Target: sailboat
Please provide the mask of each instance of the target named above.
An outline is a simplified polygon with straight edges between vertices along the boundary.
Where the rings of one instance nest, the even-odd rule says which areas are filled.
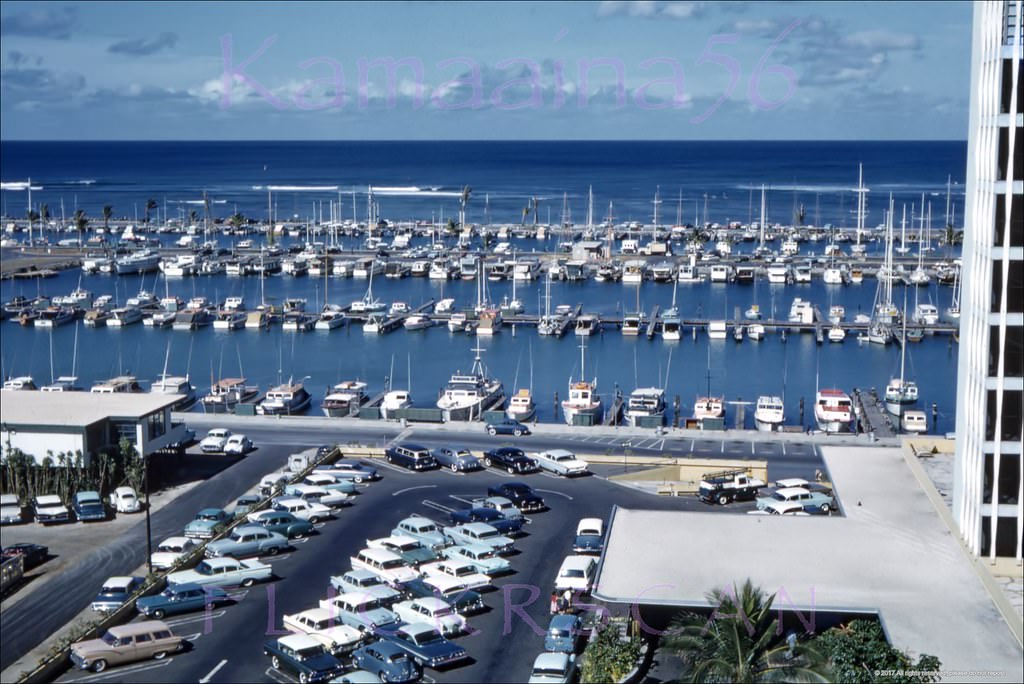
[[[885,402],[887,410],[894,415],[899,416],[903,413],[905,406],[911,405],[917,402],[919,393],[916,383],[905,379],[906,336],[906,318],[904,315],[901,344],[900,365],[900,378],[891,378],[885,390]]]
[[[504,398],[503,383],[499,380],[487,377],[481,361],[481,349],[478,342],[473,350],[475,354],[473,365],[469,374],[462,374],[459,370],[451,376],[436,404],[442,413],[442,419],[447,422],[479,419],[483,413]]]
[[[534,417],[536,410],[536,406],[532,397],[533,377],[532,344],[530,346],[530,379],[529,388],[519,388],[514,395],[510,398],[509,403],[505,413],[508,418],[522,422],[527,421]],[[518,382],[518,367],[514,383],[514,387]]]
[[[962,283],[961,275],[962,269],[960,261],[958,259],[954,266],[954,279],[952,300],[949,307],[945,308],[944,317],[950,322],[955,323],[959,323],[960,317],[960,302]]]
[[[930,283],[931,277],[923,266],[923,258],[924,254],[929,248],[924,245],[926,229],[929,236],[930,243],[931,207],[929,202],[928,209],[928,224],[927,229],[925,227],[924,194],[922,192],[922,207],[920,221],[921,226],[918,235],[918,265],[908,278],[909,283],[916,286],[925,286]]]
[[[676,299],[678,287],[678,280],[676,277],[673,281],[673,291],[671,307],[661,314],[662,324],[661,330],[663,339],[667,341],[676,341],[681,339],[681,320],[676,303]]]
[[[694,417],[700,420],[708,418],[713,419],[724,418],[725,408],[724,397],[720,396],[712,396],[710,388],[710,345],[708,345],[708,363],[706,375],[707,383],[707,394],[696,398],[694,409]]]
[[[199,400],[195,387],[191,385],[188,374],[184,376],[172,376],[167,373],[170,349],[170,342],[168,342],[165,357],[165,364],[159,380],[152,383],[150,392],[154,394],[171,395],[178,395],[182,397],[171,406],[173,411],[188,411]]]
[[[545,288],[545,312],[538,322],[538,334],[546,336],[551,335],[559,336],[564,332],[565,328],[562,324],[562,320],[560,316],[551,314],[551,310],[550,306],[551,296],[550,291],[552,276],[549,270],[547,277]]]
[[[382,312],[388,307],[385,303],[379,299],[374,297],[372,290],[373,276],[376,269],[370,266],[368,276],[368,289],[362,299],[352,302],[349,309],[354,313],[373,313]]]
[[[335,329],[344,325],[345,319],[344,313],[341,306],[328,303],[328,269],[326,268],[327,258],[325,254],[324,261],[324,303],[318,318],[315,323],[314,327],[316,330],[329,331]]]
[[[599,422],[602,416],[602,403],[600,398],[597,394],[597,381],[596,377],[592,382],[585,381],[585,339],[581,339],[581,367],[580,380],[574,383],[570,377],[568,389],[568,398],[561,402],[564,417],[567,425],[592,424]]]
[[[890,326],[900,314],[892,302],[892,284],[894,279],[892,245],[893,233],[893,199],[891,193],[886,223],[886,241],[885,264],[880,268],[871,320],[867,334],[868,342],[879,344],[889,344],[892,340],[892,332]]]
[[[863,184],[863,165],[859,164],[859,170],[858,185],[856,192],[858,196],[857,215],[856,242],[851,247],[851,252],[854,257],[863,257],[867,246],[861,243],[861,237],[864,230],[864,224],[866,216],[866,194],[868,191]]]

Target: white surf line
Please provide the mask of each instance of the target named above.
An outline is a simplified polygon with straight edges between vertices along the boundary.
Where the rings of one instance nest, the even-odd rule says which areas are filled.
[[[219,662],[205,677],[199,679],[198,682],[200,684],[208,684],[216,673],[225,665],[226,665],[229,660],[225,659]]]
[[[420,485],[401,489],[394,492],[392,494],[393,497],[405,493],[421,489],[432,488],[436,488],[437,485],[432,484],[430,485]]]
[[[574,498],[566,493],[554,490],[550,490],[537,488],[535,491],[547,493],[556,495],[561,496],[569,500],[574,500]]]

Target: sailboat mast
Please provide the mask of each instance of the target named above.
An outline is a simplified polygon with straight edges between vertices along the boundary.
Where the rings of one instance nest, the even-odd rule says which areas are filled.
[[[763,250],[764,246],[766,215],[766,186],[762,183],[761,192],[760,230],[759,239],[759,249]]]

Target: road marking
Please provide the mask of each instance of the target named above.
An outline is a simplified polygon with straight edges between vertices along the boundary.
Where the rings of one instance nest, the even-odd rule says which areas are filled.
[[[425,499],[421,503],[425,506],[439,511],[445,513],[452,513],[455,509],[448,507],[430,500]]]
[[[569,500],[575,500],[572,496],[559,491],[543,489],[537,488],[536,491],[541,492],[558,495],[563,497]]]
[[[754,456],[756,455],[756,446],[754,442],[752,440],[751,445],[751,455]]]
[[[198,680],[199,684],[206,684],[211,681],[212,677],[226,664],[227,664],[228,660],[224,659],[217,665],[213,669],[209,674],[202,678]]]
[[[786,443],[784,442],[781,443],[782,451],[782,455],[785,456],[786,454]]]
[[[221,617],[226,613],[226,609],[219,609],[215,611],[212,611],[209,615],[205,614],[177,620],[167,620],[166,623],[170,626],[179,626],[192,623],[204,621],[208,619],[212,619]]]
[[[540,476],[557,480],[562,480],[562,477],[548,472],[541,472],[537,474]]]
[[[401,494],[416,490],[428,488],[436,488],[438,485],[419,485],[416,486],[405,488],[396,491],[392,493],[392,496],[397,496]]]
[[[250,589],[240,589],[227,592],[228,597],[236,602],[245,599],[250,591]]]
[[[293,684],[295,680],[292,679],[283,673],[277,670],[272,667],[268,667],[264,674],[270,678],[278,682],[282,682],[282,684]]]
[[[448,497],[456,500],[466,504],[472,505],[472,500],[463,497],[458,495],[451,495],[451,493]]]
[[[725,443],[726,442],[722,441],[720,450],[724,455],[725,451]]]
[[[309,537],[304,537],[302,538],[290,540],[292,545],[299,544],[304,544],[308,542],[309,541]]]
[[[203,632],[193,633],[182,637],[185,641],[192,642],[198,640],[202,636]],[[199,619],[205,619],[204,615],[203,617]]]
[[[168,666],[174,659],[172,656],[155,663],[149,663],[138,666],[118,667],[104,672],[67,680],[71,682],[79,681],[83,682],[90,681],[96,681],[124,675]]]

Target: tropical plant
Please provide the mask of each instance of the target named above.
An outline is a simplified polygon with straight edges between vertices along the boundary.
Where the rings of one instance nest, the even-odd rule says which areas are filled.
[[[112,205],[104,205],[102,209],[102,213],[104,224],[104,229],[107,229],[109,226],[109,222],[112,215],[113,210]]]
[[[237,212],[230,217],[229,222],[233,229],[238,230],[242,228],[246,224],[246,220],[243,214]]]
[[[189,217],[190,225],[195,225],[198,221],[199,216],[197,211],[193,209],[189,213]]]
[[[828,660],[831,681],[849,683],[887,682],[905,684],[912,684],[937,681],[941,662],[934,656],[922,654],[915,663],[911,656],[889,644],[879,623],[872,620],[854,620],[847,624],[833,628],[816,637],[814,641],[818,649]],[[878,675],[879,672],[899,673],[899,675]]]
[[[83,209],[77,209],[74,215],[74,221],[79,237],[79,246],[82,242],[82,235],[87,227],[89,221]]]
[[[582,657],[581,680],[583,684],[614,682],[620,681],[637,666],[641,649],[641,640],[635,636],[623,638],[616,623],[610,622],[600,628],[596,635],[587,645]]]
[[[794,634],[785,638],[771,609],[775,595],[766,596],[764,592],[747,580],[740,586],[733,585],[731,589],[713,589],[706,597],[714,609],[710,617],[688,612],[680,614],[673,621],[663,643],[683,659],[684,680],[694,682],[736,682],[742,684],[758,682],[827,682],[822,659],[810,641],[799,642]]]
[[[158,208],[158,204],[156,200],[151,198],[146,201],[145,208],[145,214],[144,223],[149,224],[150,222],[150,212]]]
[[[48,223],[51,216],[48,204],[43,203],[40,207],[39,216],[40,214],[40,219],[44,224],[44,225]]]

